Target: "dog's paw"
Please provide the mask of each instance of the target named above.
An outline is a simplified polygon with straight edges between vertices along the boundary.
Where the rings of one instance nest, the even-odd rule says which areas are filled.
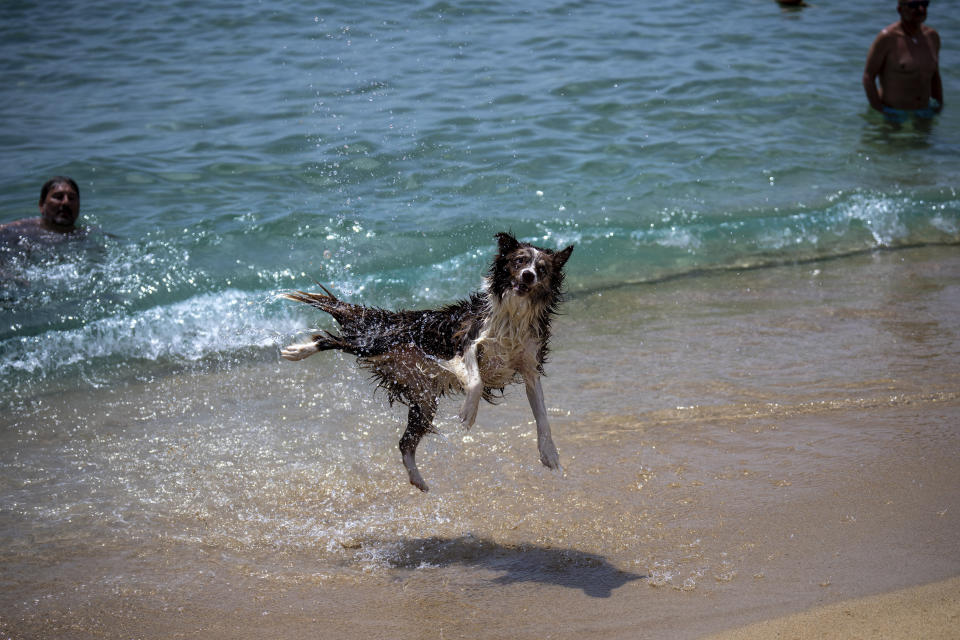
[[[422,478],[416,465],[414,453],[413,451],[407,451],[402,454],[403,462],[408,474],[409,482],[421,491],[425,493],[429,491],[429,487]]]
[[[414,472],[409,474],[409,479],[410,483],[422,492],[426,493],[429,492],[429,488],[418,472]]]
[[[458,417],[465,429],[471,428],[475,423],[478,412],[479,402],[474,402],[469,399],[463,403]]]
[[[551,469],[557,470],[560,469],[559,455],[557,450],[552,441],[545,443],[541,443],[539,447],[540,456],[540,460],[543,465]]]
[[[296,361],[301,360],[315,353],[319,350],[314,342],[293,344],[281,349],[280,354],[283,358],[292,361]]]

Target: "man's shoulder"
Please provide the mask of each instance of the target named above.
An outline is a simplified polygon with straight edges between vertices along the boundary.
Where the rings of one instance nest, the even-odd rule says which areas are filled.
[[[877,36],[877,41],[884,40],[891,41],[904,36],[902,28],[899,22],[894,22],[882,29]]]
[[[15,233],[35,230],[41,228],[41,219],[40,217],[22,219],[0,224],[0,232],[5,234],[10,233]]]
[[[882,29],[875,38],[868,53],[867,64],[868,68],[872,65],[878,68],[882,62],[896,46],[898,39],[902,37],[900,30],[899,23],[893,23]]]
[[[79,227],[69,232],[63,233],[54,232],[46,228],[41,217],[35,217],[18,220],[0,225],[0,243],[8,245],[26,242],[32,244],[44,244],[57,243],[64,240],[86,236],[86,228]]]
[[[29,242],[36,238],[41,227],[35,218],[28,218],[0,224],[0,245],[5,246],[15,246],[20,244],[25,241]]]

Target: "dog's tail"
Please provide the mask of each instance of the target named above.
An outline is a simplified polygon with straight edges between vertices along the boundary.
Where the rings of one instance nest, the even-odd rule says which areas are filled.
[[[302,291],[294,291],[281,293],[280,297],[307,304],[317,308],[330,314],[339,324],[343,324],[347,317],[357,312],[358,306],[340,300],[321,284],[317,283],[324,293],[317,293]]]
[[[389,314],[383,310],[365,307],[340,300],[321,284],[317,283],[324,293],[294,291],[281,293],[280,297],[311,305],[331,315],[341,327],[342,334],[338,335],[324,330],[312,336],[318,350],[338,349],[359,356],[375,355],[383,350],[384,327],[389,324],[385,321]]]

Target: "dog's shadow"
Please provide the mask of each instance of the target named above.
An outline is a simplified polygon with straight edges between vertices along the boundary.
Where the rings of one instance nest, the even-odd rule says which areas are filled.
[[[483,539],[468,536],[455,538],[428,538],[403,541],[395,557],[390,560],[392,567],[400,569],[415,569],[425,567],[445,567],[456,565],[481,568],[505,573],[492,581],[502,586],[523,582],[535,582],[580,589],[587,595],[598,598],[609,598],[613,591],[627,583],[646,577],[617,569],[601,556],[570,549],[559,549],[535,545],[509,546]]]

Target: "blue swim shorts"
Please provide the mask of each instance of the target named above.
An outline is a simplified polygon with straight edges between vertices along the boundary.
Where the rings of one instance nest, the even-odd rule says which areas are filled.
[[[897,109],[885,106],[883,108],[883,115],[888,122],[899,124],[903,124],[912,118],[928,120],[933,119],[941,105],[936,99],[932,99],[926,108],[911,110]]]

